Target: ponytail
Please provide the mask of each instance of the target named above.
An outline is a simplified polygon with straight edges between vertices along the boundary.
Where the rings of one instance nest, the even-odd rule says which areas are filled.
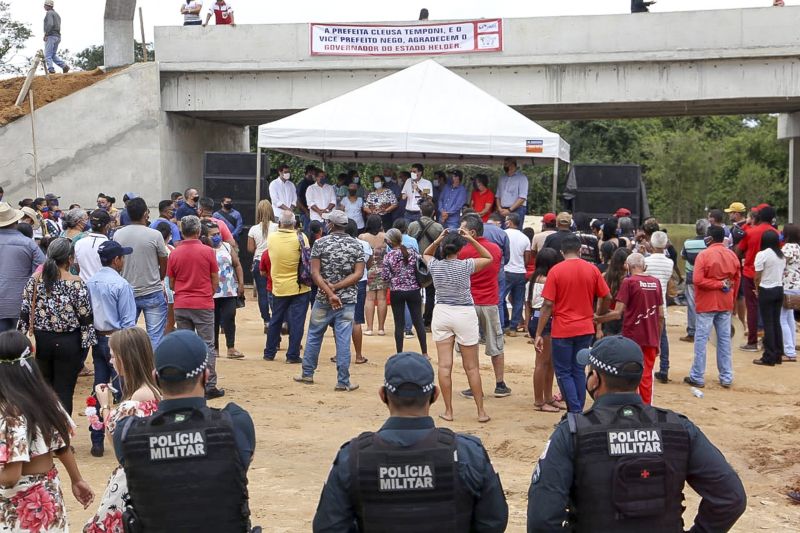
[[[405,264],[408,264],[409,258],[409,254],[408,250],[406,246],[401,244],[400,249],[402,253]]]
[[[55,283],[60,277],[58,265],[54,259],[48,257],[43,264],[42,279],[46,291],[49,292]]]
[[[73,246],[71,241],[66,238],[56,238],[50,244],[47,251],[47,257],[43,266],[42,279],[46,290],[48,293],[60,278],[59,266],[69,264],[69,259],[73,253]]]

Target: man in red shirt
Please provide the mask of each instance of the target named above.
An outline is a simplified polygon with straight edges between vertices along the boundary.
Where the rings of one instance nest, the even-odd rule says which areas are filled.
[[[167,275],[170,280],[170,287],[174,294],[174,312],[177,329],[193,330],[205,342],[208,349],[207,366],[210,372],[206,387],[206,399],[212,399],[224,396],[224,391],[217,388],[216,355],[214,344],[214,305],[213,296],[219,286],[218,264],[214,250],[200,241],[201,227],[200,219],[193,215],[182,217],[180,222],[183,239],[169,257],[167,265]]]
[[[462,217],[460,229],[468,232],[483,246],[489,251],[493,260],[491,264],[482,270],[471,275],[471,290],[480,330],[485,340],[485,354],[491,358],[496,380],[495,397],[508,397],[511,393],[511,389],[504,383],[504,338],[499,316],[499,272],[502,264],[503,254],[500,247],[483,237],[483,222],[477,214],[469,214]],[[461,249],[458,255],[458,259],[477,258],[481,257],[475,248],[469,243]],[[472,398],[471,390],[467,389],[461,393],[464,397]]]
[[[698,255],[695,261],[693,276],[693,282],[695,289],[696,327],[694,345],[694,361],[689,375],[683,379],[685,383],[700,388],[704,387],[704,374],[706,366],[706,346],[710,336],[712,325],[717,331],[717,362],[720,384],[727,389],[733,384],[733,373],[731,347],[731,319],[740,282],[740,263],[735,254],[724,245],[725,232],[722,226],[711,226],[708,231],[709,246]],[[751,332],[757,331],[753,324]]]
[[[568,235],[562,239],[561,250],[565,260],[553,267],[548,275],[542,295],[544,300],[536,333],[535,348],[540,352],[544,347],[543,330],[552,315],[552,359],[559,387],[570,412],[579,413],[583,411],[586,393],[586,377],[584,367],[577,362],[577,353],[582,349],[589,348],[594,338],[595,329],[594,318],[594,301],[598,298],[597,315],[601,316],[607,313],[611,298],[609,289],[597,267],[579,258],[581,243],[576,235]]]
[[[597,317],[597,322],[601,323],[622,318],[623,322],[622,331],[623,336],[634,341],[642,349],[644,366],[638,391],[644,403],[650,405],[652,401],[653,385],[653,367],[659,350],[663,315],[663,299],[660,281],[656,278],[645,274],[646,266],[644,255],[633,253],[626,259],[626,265],[631,277],[624,279],[617,294],[615,309],[602,317]]]
[[[234,18],[234,14],[232,6],[223,0],[217,0],[217,2],[211,5],[203,26],[206,27],[213,13],[215,17],[215,23],[218,25],[235,25]]]
[[[753,352],[758,352],[758,339],[757,335],[758,325],[758,300],[755,291],[755,269],[754,265],[755,257],[761,248],[761,238],[766,231],[775,231],[771,224],[775,216],[775,210],[767,204],[761,204],[755,218],[755,224],[748,228],[738,245],[736,249],[738,256],[744,259],[743,276],[743,281],[747,312],[747,343],[739,347],[742,351]]]

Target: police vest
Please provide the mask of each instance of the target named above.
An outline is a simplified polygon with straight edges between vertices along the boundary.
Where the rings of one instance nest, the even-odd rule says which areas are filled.
[[[148,533],[200,532],[243,533],[249,529],[249,515],[246,472],[236,445],[230,415],[219,410],[204,408],[158,414],[145,418],[131,418],[122,426],[122,449],[131,505],[138,516],[141,531]]]
[[[447,429],[439,428],[431,431],[427,437],[410,447],[400,447],[388,444],[375,433],[365,433],[350,442],[351,497],[357,514],[360,531],[433,533],[470,531],[474,497],[463,488],[459,475],[455,433]]]
[[[575,531],[646,532],[651,533],[683,531],[683,488],[687,474],[689,457],[689,436],[675,413],[645,405],[626,405],[597,407],[570,419],[570,430],[574,433],[575,447],[575,467],[572,497],[570,507],[570,522]]]

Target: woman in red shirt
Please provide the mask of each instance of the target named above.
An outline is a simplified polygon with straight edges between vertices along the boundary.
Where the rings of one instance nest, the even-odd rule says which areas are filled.
[[[488,176],[484,174],[479,174],[475,176],[474,183],[477,189],[472,192],[470,205],[482,219],[485,224],[493,210],[495,199],[495,195],[488,187]]]

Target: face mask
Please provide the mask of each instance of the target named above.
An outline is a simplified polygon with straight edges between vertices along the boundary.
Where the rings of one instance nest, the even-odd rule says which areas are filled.
[[[287,181],[291,178],[291,174],[288,172],[287,172],[282,175],[282,179],[285,181]]]
[[[419,179],[419,177],[417,173],[412,172],[411,175],[412,180],[416,180],[415,181]]]
[[[374,185],[375,190],[383,188],[383,183],[381,182],[375,182]]]
[[[360,182],[360,177],[357,176],[353,178],[352,182],[355,184],[359,184]]]
[[[221,235],[214,235],[211,239],[210,238],[212,247],[216,248],[220,246],[222,242],[222,238]]]
[[[97,208],[104,210],[107,210],[107,207],[105,205],[97,203]]]
[[[384,176],[384,180],[387,184],[388,183],[392,181],[392,177],[390,176]]]
[[[233,204],[231,203],[222,204],[225,209],[231,209],[233,208]]]
[[[192,200],[194,203],[198,202],[199,198],[199,196],[196,196],[192,198]]]

